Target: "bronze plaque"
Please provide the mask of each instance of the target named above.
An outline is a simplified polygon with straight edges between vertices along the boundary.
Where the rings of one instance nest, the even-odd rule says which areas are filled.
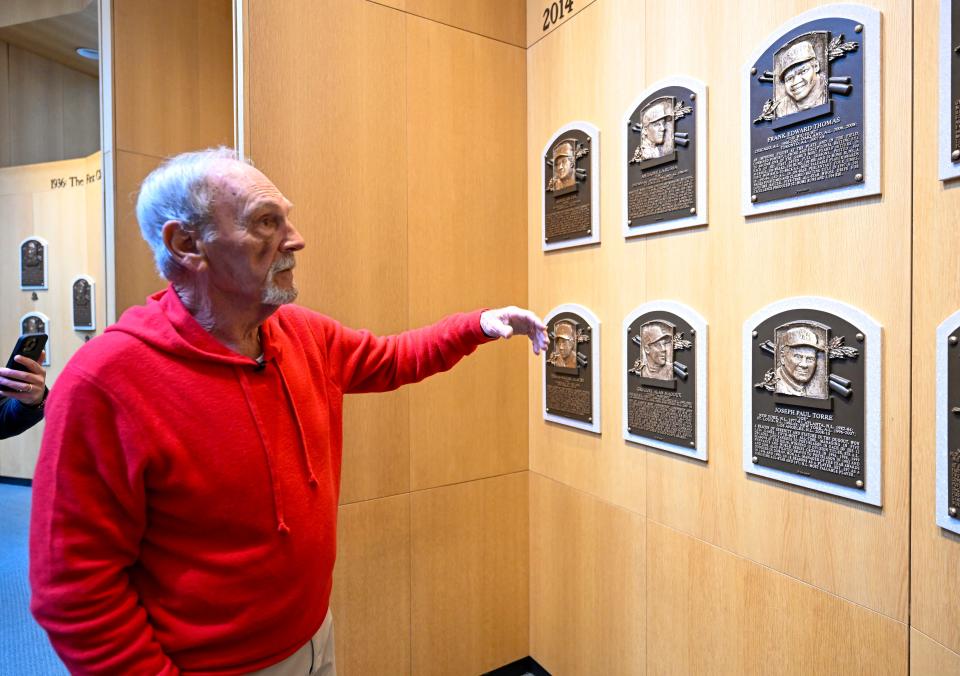
[[[696,398],[698,375],[696,367],[697,336],[693,327],[679,316],[669,312],[657,310],[641,315],[630,324],[627,330],[627,426],[629,433],[667,443],[692,448],[696,446],[697,415]]]
[[[750,168],[751,202],[761,203],[808,195],[862,183],[865,171],[864,88],[863,43],[880,36],[869,36],[858,21],[841,17],[832,17],[811,21],[789,31],[773,42],[753,65],[750,77]]]
[[[960,328],[956,328],[949,336],[947,352],[947,399],[945,403],[947,410],[947,508],[950,516],[956,518],[960,517]]]
[[[548,325],[549,342],[545,370],[545,396],[546,412],[552,415],[593,424],[594,368],[591,358],[592,329],[584,318],[574,312],[560,312],[551,319]]]
[[[697,183],[696,178],[696,125],[698,106],[695,92],[680,86],[670,86],[658,90],[643,100],[630,116],[627,140],[627,208],[628,224],[630,228],[688,217],[696,212]]]
[[[547,244],[590,237],[592,233],[593,211],[596,207],[592,204],[593,182],[596,178],[591,175],[591,163],[588,158],[592,150],[593,139],[585,130],[573,129],[564,132],[553,142],[544,158],[544,237]]]
[[[862,330],[837,315],[812,309],[786,311],[773,315],[754,328],[752,349],[752,460],[755,465],[772,468],[840,486],[863,489],[866,482],[866,424],[865,413],[866,385],[863,352],[866,340]]]
[[[20,285],[22,289],[47,289],[46,270],[46,264],[47,252],[45,243],[36,237],[24,241],[20,247]]]
[[[47,319],[43,315],[34,312],[23,316],[20,322],[20,335],[33,334],[48,334],[48,339],[45,348],[45,359],[41,365],[46,367],[50,365],[51,345],[51,339]]]
[[[93,286],[90,280],[85,277],[80,277],[73,282],[72,289],[72,306],[73,326],[74,330],[92,330],[95,328],[94,319]]]
[[[950,139],[951,161],[955,164],[960,162],[960,66],[960,26],[960,2],[952,0],[950,11],[950,32],[951,36],[950,53]]]

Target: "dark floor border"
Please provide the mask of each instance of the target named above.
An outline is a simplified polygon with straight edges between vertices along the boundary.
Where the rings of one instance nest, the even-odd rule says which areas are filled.
[[[0,475],[0,484],[7,484],[23,486],[32,487],[32,480],[23,478],[12,477],[8,477]]]
[[[504,666],[483,674],[483,676],[550,676],[550,674],[531,657],[528,656]]]

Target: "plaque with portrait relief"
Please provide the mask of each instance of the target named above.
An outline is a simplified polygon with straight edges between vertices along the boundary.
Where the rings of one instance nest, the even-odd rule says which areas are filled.
[[[24,290],[46,290],[48,286],[48,242],[41,237],[33,236],[25,239],[20,243],[19,252],[20,288]]]
[[[632,103],[623,122],[624,136],[624,236],[629,237],[706,224],[707,201],[706,196],[706,117],[707,113],[706,86],[693,78],[673,77],[657,83],[646,90]]]
[[[939,57],[939,130],[938,134],[939,176],[940,180],[948,180],[960,176],[960,0],[940,0]]]
[[[744,324],[744,401],[743,408],[744,470],[751,473],[877,506],[881,505],[880,358],[882,353],[880,325],[862,311],[829,298],[803,297],[778,301],[755,314]]]
[[[862,5],[830,5],[806,12],[778,29],[749,60],[743,76],[743,214],[749,215],[877,194],[880,190],[880,12]]]
[[[600,433],[599,359],[600,323],[596,316],[585,307],[573,304],[565,304],[554,309],[545,318],[549,340],[543,364],[543,408],[545,420],[596,433]]]
[[[32,312],[24,315],[20,318],[20,330],[19,335],[36,334],[48,334],[48,339],[45,348],[45,359],[41,365],[45,367],[50,366],[51,358],[51,347],[50,320],[45,314],[37,312]]]
[[[957,311],[941,323],[937,330],[936,341],[937,370],[936,387],[936,521],[941,528],[960,534],[960,311]]]
[[[544,149],[542,160],[542,227],[543,247],[545,251],[599,242],[599,129],[587,122],[574,122],[563,127],[556,132]]]
[[[624,340],[622,372],[623,380],[623,433],[626,440],[701,460],[707,461],[707,413],[706,324],[700,315],[684,305],[671,301],[654,301],[640,306],[626,316],[623,324]]]
[[[74,279],[71,286],[72,300],[72,322],[74,331],[92,331],[96,329],[95,284],[93,278],[87,275],[80,275]]]

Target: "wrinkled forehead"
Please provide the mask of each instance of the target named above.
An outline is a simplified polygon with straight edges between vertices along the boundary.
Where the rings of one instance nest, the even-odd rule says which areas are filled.
[[[230,160],[225,160],[214,165],[209,174],[209,181],[215,192],[215,208],[225,208],[233,210],[237,216],[242,216],[259,205],[274,205],[290,208],[291,204],[270,179],[256,168],[241,162]]]

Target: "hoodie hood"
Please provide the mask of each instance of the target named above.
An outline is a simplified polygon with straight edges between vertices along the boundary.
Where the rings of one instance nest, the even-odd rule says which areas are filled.
[[[172,285],[150,296],[146,304],[127,309],[117,322],[107,328],[106,332],[121,332],[132,336],[152,347],[175,356],[180,359],[196,360],[227,365],[258,367],[257,361],[229,349],[203,328],[185,307]],[[261,343],[264,361],[279,361],[282,350],[278,327],[273,315],[261,325]]]

